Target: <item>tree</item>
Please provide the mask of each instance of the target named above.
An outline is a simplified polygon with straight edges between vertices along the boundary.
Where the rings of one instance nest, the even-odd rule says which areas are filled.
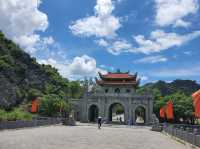
[[[174,122],[180,122],[180,118],[181,118],[186,121],[187,120],[189,119],[192,120],[192,114],[193,110],[192,99],[190,96],[186,96],[185,94],[181,92],[179,92],[163,97],[161,97],[160,100],[155,100],[154,103],[154,111],[159,118],[159,111],[161,107],[164,107],[169,100],[172,100],[173,104],[174,114]]]
[[[178,92],[171,95],[167,96],[164,97],[164,101],[167,102],[168,100],[172,100],[174,109],[174,112],[175,122],[179,122],[181,118],[186,121],[189,119],[192,120],[193,116],[192,117],[193,109],[192,98],[190,96],[186,96],[185,94],[181,92]]]
[[[31,100],[38,97],[42,95],[41,91],[40,91],[37,89],[31,88],[28,92],[28,98],[27,96],[28,100]]]
[[[54,94],[49,94],[51,95],[45,95],[41,98],[39,106],[39,112],[41,115],[48,116],[56,116],[61,115],[62,112],[70,112],[70,108],[69,103],[68,103],[64,100],[62,99],[58,96]]]
[[[80,85],[80,82],[78,81],[74,81],[70,82],[71,96],[73,98],[79,98],[83,96],[83,89]]]
[[[147,93],[152,95],[154,100],[153,110],[154,112],[157,116],[158,117],[159,117],[159,113],[160,107],[163,107],[161,106],[165,105],[165,101],[164,101],[160,91],[158,89],[149,87],[142,87],[138,89],[137,92],[137,93],[142,94],[147,94]]]

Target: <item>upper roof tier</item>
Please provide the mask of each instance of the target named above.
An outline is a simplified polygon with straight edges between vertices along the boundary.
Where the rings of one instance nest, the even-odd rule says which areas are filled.
[[[99,74],[100,80],[96,79],[97,84],[102,85],[129,85],[137,86],[139,85],[139,81],[141,80],[137,79],[137,73],[136,73],[133,75],[129,74],[129,72],[120,72],[119,70],[116,72],[109,72],[106,74],[104,74],[104,75],[99,72]]]
[[[129,74],[129,72],[125,72],[125,73],[119,71],[119,70],[116,72],[109,72],[106,74],[104,74],[104,75],[99,72],[99,75],[102,80],[132,80],[136,81],[137,77],[137,73],[136,73],[133,75]]]

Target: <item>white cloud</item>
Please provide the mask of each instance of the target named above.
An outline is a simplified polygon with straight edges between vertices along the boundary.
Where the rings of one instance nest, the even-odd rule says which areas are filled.
[[[49,46],[54,44],[55,42],[53,38],[54,37],[48,36],[50,37],[44,37],[42,39],[39,35],[35,34],[34,34],[30,36],[21,36],[17,38],[15,36],[13,40],[17,43],[22,47],[25,48],[26,52],[27,52],[32,54],[38,50],[46,50],[50,47]]]
[[[147,54],[159,52],[166,50],[173,47],[177,47],[182,45],[188,42],[189,41],[194,39],[200,36],[200,31],[194,31],[194,32],[182,35],[180,35],[176,33],[167,33],[162,30],[157,30],[152,32],[151,33],[149,39],[144,39],[146,38],[142,35],[134,36],[133,37],[138,45],[138,46],[139,47],[130,49],[130,52],[137,52]]]
[[[114,67],[110,66],[102,65],[100,65],[100,68],[105,69],[103,70],[114,71]]]
[[[62,49],[61,48],[58,43],[55,42],[53,38],[54,37],[48,36],[50,37],[46,37],[40,38],[40,42],[39,40],[36,44],[35,42],[34,48],[38,50],[39,48],[40,52],[42,50],[47,50],[51,48],[53,48],[56,52],[56,53],[60,52],[58,51]]]
[[[42,12],[38,9],[38,5],[42,2],[39,0],[0,0],[0,30],[1,30],[5,33],[7,37],[13,40],[28,51],[29,52],[33,52],[37,50],[33,48],[35,44],[36,43],[40,40],[40,36],[36,33],[34,32],[39,31],[44,31],[47,29],[48,25],[48,19],[46,14]]]
[[[191,24],[192,23],[181,20],[178,20],[172,25],[175,27],[185,27],[185,28],[191,25]]]
[[[109,44],[106,40],[102,39],[97,40],[95,41],[98,45],[103,47],[107,47]]]
[[[191,67],[192,66],[185,66],[182,68],[172,68],[174,69],[166,68],[158,70],[157,70],[151,73],[155,76],[162,77],[192,77],[197,76],[195,77],[199,76],[200,72],[200,67],[199,67],[200,65],[199,64],[195,64]]]
[[[186,55],[192,55],[192,51],[184,51],[183,53]]]
[[[124,40],[117,40],[113,42],[111,46],[108,47],[108,51],[113,54],[116,55],[120,54],[122,52],[126,52],[130,49],[132,48],[132,43],[131,45],[128,41]]]
[[[137,46],[132,44],[132,43],[124,39],[120,39],[109,41],[109,43],[106,47],[106,44],[105,46],[108,52],[112,53],[114,55],[118,55],[125,52],[140,53],[147,54],[158,53],[165,50],[175,47],[177,47],[181,46],[194,39],[200,37],[200,31],[195,31],[191,33],[185,34],[179,34],[172,32],[167,33],[162,30],[154,30],[156,31],[152,31],[149,37],[147,38],[142,35],[133,36],[134,39],[137,45]]]
[[[156,16],[155,20],[158,25],[161,26],[173,25],[177,27],[177,26],[186,27],[190,25],[190,23],[184,20],[186,16],[197,13],[199,7],[198,0],[155,0],[156,6]]]
[[[143,84],[148,82],[149,80],[150,82],[150,78],[148,76],[144,75],[140,75],[139,74],[138,79],[140,79],[140,85],[144,85]]]
[[[49,64],[58,69],[59,73],[64,77],[68,78],[73,79],[81,78],[87,76],[96,76],[98,72],[100,72],[105,73],[106,71],[102,69],[97,67],[95,59],[86,55],[84,55],[80,57],[76,56],[72,61],[58,61],[52,58],[47,59],[43,60],[38,60],[39,63],[44,64]]]
[[[11,39],[15,41],[17,43],[23,48],[25,48],[26,51],[30,53],[33,53],[37,51],[36,47],[35,49],[36,42],[37,44],[40,40],[40,36],[37,34],[31,34],[33,35],[28,36],[30,35],[22,35],[14,37],[11,37]]]
[[[50,45],[54,43],[55,42],[53,38],[54,37],[48,36],[50,37],[44,37],[43,39],[43,43],[46,45]]]
[[[150,56],[139,59],[134,61],[134,63],[151,63],[154,64],[152,63],[166,62],[168,59],[165,57],[161,55],[158,55],[154,56]]]
[[[100,16],[104,16],[102,17],[106,16],[109,16],[112,12],[114,10],[114,6],[113,5],[112,0],[97,0],[97,3],[95,7],[94,6],[95,12],[96,14]]]
[[[140,77],[141,81],[145,82],[146,81],[150,79],[146,76],[140,76],[139,79]]]
[[[112,11],[114,10],[114,6],[112,2],[112,0],[97,0],[97,3],[95,7],[94,6],[95,15],[93,16],[86,17],[82,19],[77,20],[70,25],[69,28],[72,32],[75,35],[84,36],[88,36],[107,37],[112,37],[116,35],[116,31],[121,27],[121,25],[119,20],[120,19],[112,15]]]
[[[75,57],[70,65],[68,66],[69,68],[70,73],[76,75],[95,75],[99,70],[96,66],[96,60],[93,58],[86,55],[81,56],[83,57]]]

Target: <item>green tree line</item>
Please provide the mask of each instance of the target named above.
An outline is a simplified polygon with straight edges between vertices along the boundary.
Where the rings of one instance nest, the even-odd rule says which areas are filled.
[[[152,94],[154,99],[154,106],[153,108],[154,112],[158,118],[160,117],[159,112],[161,107],[164,107],[169,100],[170,100],[173,102],[174,114],[174,121],[172,122],[176,122],[179,123],[181,119],[182,120],[185,122],[192,121],[194,117],[193,116],[193,112],[194,110],[193,105],[193,101],[191,95],[192,94],[186,94],[183,92],[178,90],[173,92],[172,94],[164,95],[162,93],[158,88],[153,88],[144,86],[139,89],[138,90],[137,92],[141,94],[148,93]]]

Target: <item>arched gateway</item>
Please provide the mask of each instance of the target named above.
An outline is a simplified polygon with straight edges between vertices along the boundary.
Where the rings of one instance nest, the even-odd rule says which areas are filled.
[[[131,123],[135,124],[139,122],[139,121],[147,124],[152,122],[153,108],[153,100],[151,95],[140,95],[136,93],[136,89],[139,84],[139,79],[137,79],[137,72],[133,76],[127,72],[123,73],[119,71],[113,73],[109,72],[109,73],[104,75],[99,72],[99,79],[95,79],[98,86],[96,91],[92,93],[86,93],[83,99],[81,99],[78,104],[77,102],[78,108],[76,108],[78,114],[80,113],[79,117],[81,122],[88,122],[95,121],[98,116],[101,116],[105,121],[110,122],[117,120],[123,121],[126,124]],[[117,108],[114,107],[117,106]]]
[[[125,112],[124,107],[122,104],[118,103],[114,103],[109,106],[109,111],[108,111],[109,113],[108,122],[123,123],[124,123]]]
[[[96,122],[97,119],[99,114],[99,109],[96,105],[92,105],[90,106],[88,112],[89,110],[88,114],[89,122]]]

